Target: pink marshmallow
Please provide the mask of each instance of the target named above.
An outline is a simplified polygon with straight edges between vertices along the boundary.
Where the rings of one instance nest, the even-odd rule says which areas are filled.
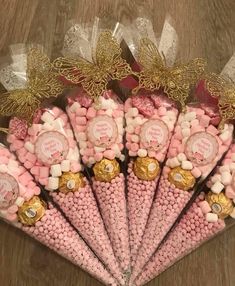
[[[207,130],[207,132],[211,133],[213,135],[217,135],[219,132],[219,130],[215,127],[213,125],[209,125],[206,130]]]
[[[106,159],[113,160],[115,158],[115,154],[113,150],[106,150],[104,153],[104,157],[108,158]]]
[[[76,117],[76,123],[80,125],[86,125],[87,124],[87,120],[86,117]]]
[[[225,192],[226,196],[231,199],[235,199],[235,193],[234,189],[230,186],[227,186]]]
[[[211,212],[211,208],[207,201],[203,201],[199,203],[199,205],[203,213],[206,214],[210,212]]]
[[[86,116],[86,108],[77,108],[76,113],[77,115],[83,117],[81,116]]]
[[[91,119],[95,117],[96,115],[96,110],[92,107],[90,107],[87,112],[86,117],[89,119]]]
[[[48,178],[49,176],[49,167],[40,167],[39,170],[39,174],[40,178]]]

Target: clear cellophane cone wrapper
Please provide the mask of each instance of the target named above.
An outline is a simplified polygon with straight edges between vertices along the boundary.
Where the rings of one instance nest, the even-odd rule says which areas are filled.
[[[108,84],[113,80],[119,80],[125,77],[131,73],[130,67],[121,56],[122,51],[119,44],[121,37],[120,23],[109,23],[112,27],[107,30],[107,26],[102,28],[102,22],[96,17],[92,29],[83,28],[79,25],[74,25],[67,33],[65,37],[63,53],[64,57],[55,60],[54,66],[63,78],[76,86],[82,87],[73,95],[68,97],[68,104],[66,109],[70,119],[80,150],[83,162],[94,174],[92,183],[95,196],[98,202],[101,214],[116,257],[120,265],[123,274],[129,273],[130,264],[130,251],[129,246],[124,174],[120,172],[120,163],[116,160],[123,161],[125,158],[121,151],[123,150],[124,116],[123,105],[115,94],[108,90]]]
[[[157,194],[153,204],[141,247],[138,255],[132,277],[132,281],[140,274],[141,270],[154,253],[168,232],[174,224],[193,194],[198,183],[202,183],[210,173],[227,150],[232,142],[234,125],[230,123],[226,124],[225,121],[229,122],[234,119],[233,100],[231,96],[234,90],[234,84],[229,80],[232,78],[234,55],[223,70],[220,76],[210,73],[203,75],[203,80],[198,83],[195,93],[198,103],[186,106],[185,112],[180,114],[176,125],[167,156],[166,166],[164,167]]]
[[[43,244],[83,269],[102,282],[107,285],[118,285],[101,263],[73,228],[66,220],[60,212],[50,203],[41,198],[41,190],[36,184],[31,174],[19,163],[14,155],[5,147],[1,144],[0,149],[0,217],[5,221],[20,229]]]
[[[104,95],[99,97],[98,103],[91,100],[81,89],[78,94],[69,98],[69,103],[66,109],[71,121],[80,149],[83,162],[89,167],[93,167],[94,174],[93,181],[93,187],[100,209],[115,255],[118,260],[123,271],[125,272],[129,270],[130,258],[128,234],[128,228],[126,204],[125,189],[125,183],[124,174],[120,172],[120,164],[116,159],[123,161],[125,158],[122,153],[123,147],[123,136],[124,130],[123,123],[124,117],[123,104],[117,101],[117,96],[110,91],[104,92]]]
[[[42,185],[64,213],[86,242],[112,273],[115,277],[120,277],[121,273],[118,269],[118,264],[115,259],[111,245],[100,214],[98,208],[94,195],[88,182],[81,172],[82,168],[80,161],[80,157],[76,141],[66,113],[58,107],[44,104],[44,107],[39,107],[37,110],[33,111],[32,122],[28,123],[25,119],[21,119],[17,116],[10,119],[9,126],[9,134],[6,139],[10,145],[10,149],[16,153],[19,160],[24,166],[34,177],[36,181]],[[1,70],[1,75],[2,83],[6,85],[6,78],[10,83],[14,75],[17,80],[24,71],[24,63],[21,58],[14,57],[13,64],[8,69],[11,73],[5,73],[6,77],[4,79],[4,73],[6,69]],[[50,86],[51,80],[49,83],[45,82],[45,87],[42,82],[42,94],[48,90],[53,90],[54,86]],[[31,61],[38,61],[32,55],[28,56],[27,53],[21,56],[26,58],[25,60],[29,66]],[[36,76],[41,79],[41,74],[36,70]],[[23,72],[15,71],[17,65],[18,70],[21,68]],[[8,83],[8,88],[15,88],[13,83],[10,87]],[[38,67],[43,64],[39,60]],[[41,53],[39,57],[44,57]],[[30,78],[25,80],[30,81]],[[23,101],[22,106],[25,106]],[[27,68],[30,70],[31,66]]]
[[[178,111],[173,102],[166,97],[163,93],[158,92],[145,94],[140,94],[132,97],[126,100],[125,105],[126,131],[126,146],[130,159],[128,167],[128,174],[127,178],[128,186],[128,212],[130,240],[131,256],[132,266],[135,261],[142,239],[154,197],[157,187],[161,168],[166,155],[177,118]]]
[[[133,284],[133,285],[138,286],[143,285],[155,277],[189,253],[208,240],[212,238],[221,231],[225,229],[228,215],[235,219],[235,191],[234,186],[235,154],[235,145],[231,146],[221,166],[217,170],[216,174],[212,176],[207,184],[208,189],[206,193],[200,194],[196,200],[189,209],[172,232],[170,233],[165,242],[161,245],[159,249],[145,266],[142,272]]]
[[[137,257],[133,273],[133,280],[140,273],[142,268],[148,261],[156,250],[166,234],[174,224],[186,205],[189,201],[194,192],[193,188],[197,181],[202,182],[214,167],[225,152],[227,151],[232,140],[233,128],[233,124],[226,124],[222,130],[217,126],[218,122],[214,125],[212,116],[210,117],[206,110],[200,106],[187,106],[185,113],[180,114],[179,118],[176,125],[167,156],[166,166],[164,167],[158,190],[152,207],[140,250]]]

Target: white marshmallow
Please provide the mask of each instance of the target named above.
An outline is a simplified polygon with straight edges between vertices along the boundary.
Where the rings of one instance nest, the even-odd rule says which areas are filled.
[[[187,121],[191,121],[195,119],[196,119],[196,112],[189,112],[185,114],[185,120]]]
[[[217,194],[218,194],[224,189],[224,185],[220,182],[218,181],[214,183],[211,188],[211,191]]]
[[[214,213],[207,213],[206,216],[206,220],[209,222],[213,223],[218,221],[218,215]]]
[[[64,172],[69,172],[70,170],[70,161],[68,160],[63,160],[61,163],[61,171]]]
[[[187,161],[182,161],[182,165],[181,163],[182,169],[187,170],[192,170],[193,168],[193,166],[191,162],[186,160]]]
[[[179,153],[177,157],[180,162],[188,160],[187,159],[187,158],[185,154],[183,153]]]
[[[61,118],[56,118],[58,119],[54,120],[53,125],[54,129],[59,130],[60,130],[64,127],[65,123],[64,122]]]
[[[2,164],[0,166],[0,172],[4,173],[9,171],[8,170],[8,169],[6,165]]]
[[[221,175],[219,174],[214,175],[211,179],[211,182],[214,183],[218,182],[216,181],[221,181]]]
[[[189,128],[190,127],[190,123],[187,121],[183,121],[181,124],[181,128]]]
[[[105,114],[111,117],[113,113],[113,110],[111,109],[107,109],[105,113],[107,113]]]
[[[225,131],[219,135],[220,139],[224,142],[228,140],[230,136],[230,132],[227,130]]]
[[[230,163],[229,168],[232,172],[233,171],[235,170],[235,163]]]
[[[59,178],[51,177],[49,177],[48,180],[48,185],[45,187],[49,190],[57,190],[59,186]]]
[[[171,111],[167,111],[166,114],[167,117],[168,115],[168,118],[173,119],[175,119],[176,115],[175,116],[175,112]]]
[[[222,172],[221,176],[221,180],[222,184],[224,184],[226,186],[230,184],[232,180],[232,174],[231,176],[230,172],[224,171],[226,172]]]
[[[219,167],[219,169],[220,173],[228,171],[227,172],[231,171],[230,170],[230,169],[228,165],[226,165]]]
[[[50,174],[51,172],[52,177],[58,177],[62,175],[61,166],[60,164],[54,164],[56,165],[52,165],[50,169]]]
[[[25,142],[24,146],[26,150],[30,152],[30,153],[34,153],[35,152],[35,148],[33,144],[29,141],[28,141],[26,142]]]
[[[135,108],[131,108],[130,111],[131,115],[134,117],[135,117],[139,114],[138,109],[134,107]]]
[[[73,137],[73,131],[71,129],[67,129],[66,132],[67,137]]]
[[[139,136],[137,135],[132,135],[131,138],[132,141],[136,143],[140,142],[139,141]]]
[[[182,129],[181,133],[182,131],[182,136],[185,137],[189,137],[190,135],[190,128],[186,128]]]
[[[80,142],[80,140],[85,141],[87,138],[86,133],[84,132],[77,132],[76,135],[77,139],[78,137]]]
[[[135,123],[133,119],[131,118],[127,118],[126,121],[127,126],[130,125],[134,125]]]
[[[69,110],[74,113],[74,111],[75,113],[77,109],[81,107],[81,106],[78,102],[74,102],[70,107]]]
[[[94,158],[95,157],[90,157],[88,161],[88,163],[90,166],[94,164],[96,162]]]
[[[43,129],[47,131],[50,131],[54,129],[52,125],[51,124],[46,122],[46,124],[45,122],[42,126],[42,130]]]
[[[235,153],[234,154],[233,153],[231,157],[232,161],[234,161],[235,163]]]
[[[105,151],[107,149],[103,147],[99,147],[95,146],[94,149],[96,153],[100,153]]]
[[[184,137],[182,140],[182,143],[183,145],[186,144],[186,143],[188,139],[188,137]]]
[[[128,125],[126,128],[126,132],[131,134],[134,133],[134,129],[135,130],[133,126],[134,125]]]
[[[18,197],[15,202],[15,204],[19,207],[21,207],[22,206],[24,202],[24,198],[20,197]]]
[[[141,125],[143,122],[141,118],[142,117],[138,117],[138,116],[134,119],[134,123],[137,125]]]
[[[119,157],[122,162],[125,161],[125,155],[123,154],[121,154],[120,157]]]
[[[235,207],[230,215],[234,220],[235,218]]]
[[[141,157],[146,157],[147,155],[147,150],[145,149],[139,149],[137,153],[138,156]]]
[[[49,124],[53,122],[54,120],[54,116],[50,113],[47,111],[46,112],[45,111],[41,117],[41,120],[46,123],[50,123]]]
[[[86,141],[82,141],[82,139],[79,143],[79,147],[83,149],[85,149],[87,146],[87,142]],[[96,148],[96,147],[95,146],[95,148]],[[105,149],[105,148],[104,147],[104,149]]]
[[[174,168],[180,166],[180,163],[178,159],[176,158],[178,157],[173,157],[175,158],[169,159],[169,163],[168,163],[171,168]]]

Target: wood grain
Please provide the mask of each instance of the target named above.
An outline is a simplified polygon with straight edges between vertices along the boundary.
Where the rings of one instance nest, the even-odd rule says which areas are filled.
[[[21,42],[35,42],[45,45],[48,51],[54,56],[58,55],[62,47],[63,35],[72,20],[87,22],[93,19],[95,15],[104,15],[109,14],[123,23],[127,23],[139,15],[149,16],[153,21],[156,33],[160,34],[167,12],[173,17],[180,40],[180,50],[178,58],[186,61],[195,57],[201,56],[206,58],[210,69],[214,71],[219,72],[235,50],[235,0],[229,0],[151,0],[147,1],[139,0],[54,0],[0,0],[0,26],[1,30],[0,45],[0,56],[6,55],[9,44]],[[0,227],[0,285],[7,286],[85,286],[102,285],[67,261],[17,230],[1,222]],[[234,257],[235,249],[235,227],[231,228],[182,260],[147,285],[152,286],[164,286],[168,285],[181,286],[230,286],[235,285]]]

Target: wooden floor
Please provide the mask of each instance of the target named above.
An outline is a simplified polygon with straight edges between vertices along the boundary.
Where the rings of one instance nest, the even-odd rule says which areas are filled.
[[[143,1],[125,0],[121,1],[115,0],[19,0],[0,0],[0,57],[7,53],[7,45],[14,43],[32,41],[46,45],[48,49],[54,56],[58,55],[62,46],[63,32],[67,29],[69,21],[75,18],[79,21],[87,21],[97,15],[103,15],[109,13],[119,20],[125,22],[129,21],[138,15],[139,11],[153,19],[155,30],[159,35],[167,12],[175,19],[175,25],[180,37],[180,48],[179,58],[186,60],[199,56],[204,57],[208,60],[209,68],[214,71],[219,72],[235,50],[235,0],[161,0]],[[39,244],[19,231],[3,223],[0,223],[0,286],[96,286],[100,284],[59,256]],[[188,256],[149,284],[149,286],[202,286],[235,286],[235,226],[230,229]]]

